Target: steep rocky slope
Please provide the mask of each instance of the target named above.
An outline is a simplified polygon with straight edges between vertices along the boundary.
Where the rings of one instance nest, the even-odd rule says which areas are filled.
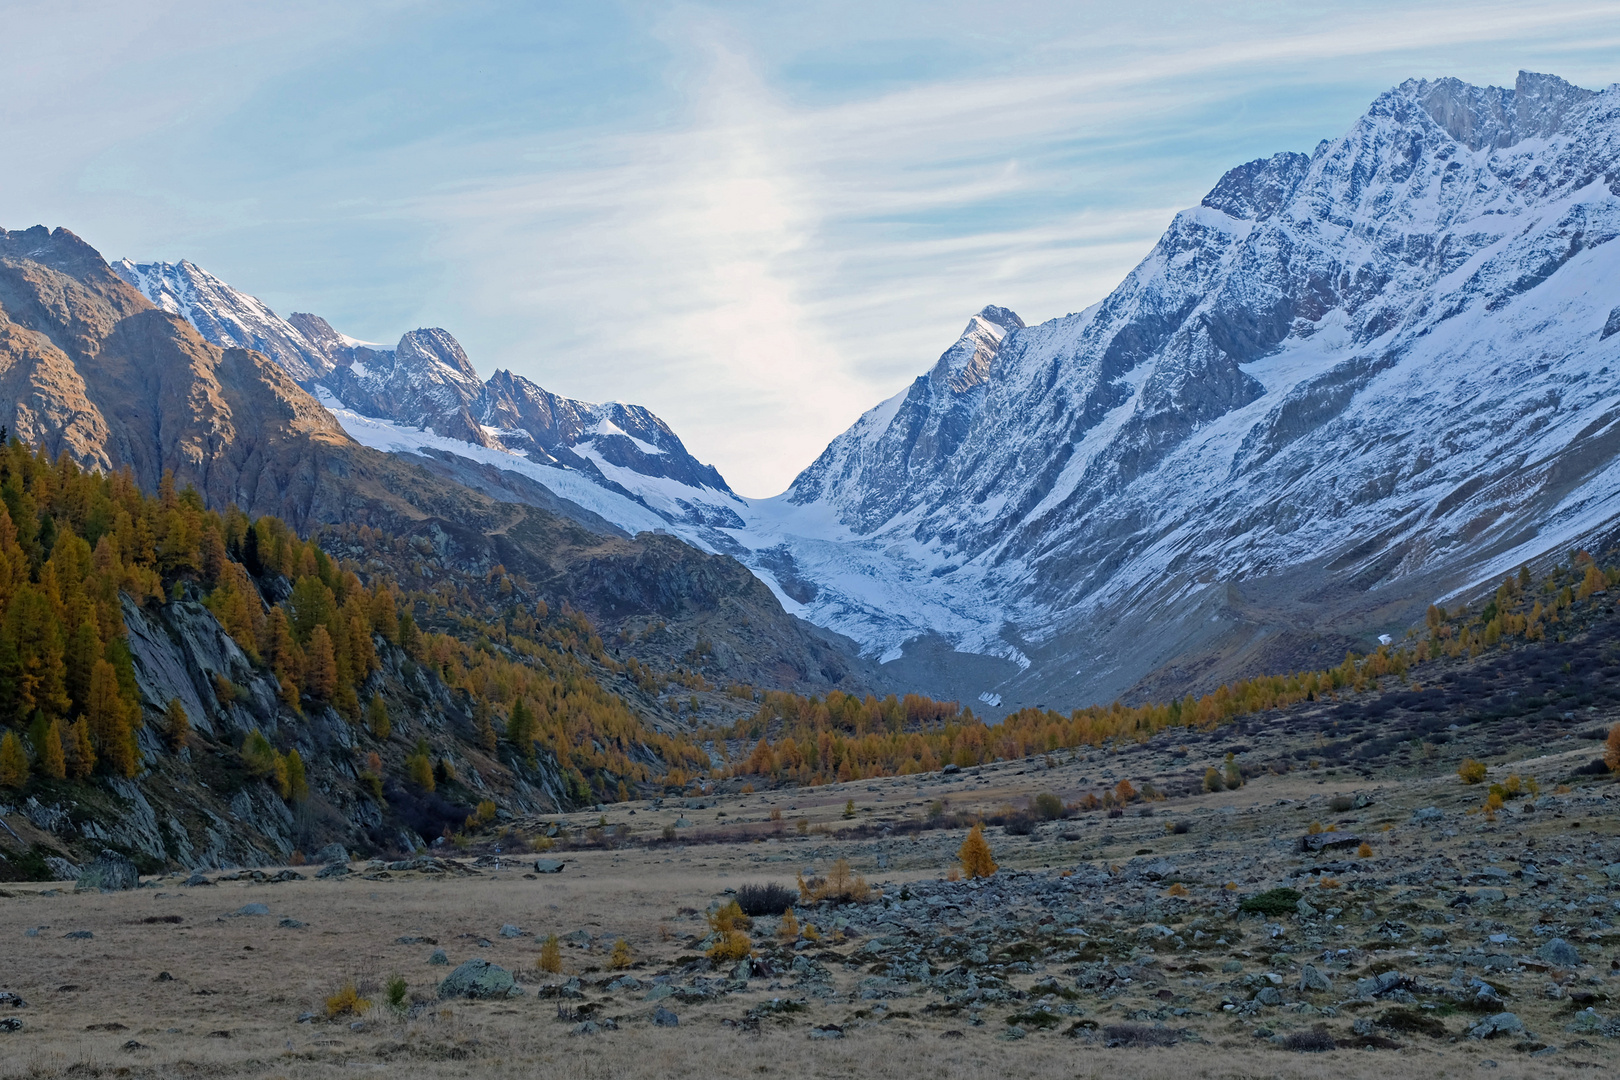
[[[872,685],[871,672],[845,640],[787,615],[767,588],[728,557],[702,552],[669,537],[642,537],[521,478],[492,479],[473,462],[413,446],[411,455],[384,455],[355,442],[329,412],[281,367],[255,350],[211,345],[181,314],[160,309],[114,273],[91,247],[65,229],[0,232],[0,384],[14,404],[0,420],[23,441],[103,471],[128,466],[142,489],[155,490],[165,470],[200,492],[209,506],[279,516],[305,535],[328,523],[365,524],[422,543],[460,568],[506,566],[525,575],[555,607],[570,602],[610,630],[662,620],[669,630],[659,641],[634,645],[663,666],[707,640],[727,665],[711,672],[720,681],[808,687],[841,683],[852,689]],[[598,433],[572,445],[610,465],[615,442],[635,442],[611,417],[656,439],[656,418],[627,406],[611,406],[594,420]],[[407,335],[394,360],[448,368],[466,360],[447,333],[421,330]],[[188,315],[201,320],[206,306],[194,290]],[[574,438],[581,416],[555,422]],[[665,520],[641,507],[651,529]],[[577,481],[592,491],[608,493],[592,480]],[[465,386],[446,376],[438,388]],[[536,417],[536,401],[520,406]],[[579,470],[550,470],[579,478]]]

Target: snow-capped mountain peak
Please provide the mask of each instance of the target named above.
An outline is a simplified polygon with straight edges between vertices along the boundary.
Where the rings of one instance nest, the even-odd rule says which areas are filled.
[[[269,356],[328,407],[356,440],[390,451],[434,455],[437,467],[474,486],[483,486],[482,471],[492,465],[538,483],[564,502],[585,509],[590,522],[605,522],[632,532],[648,529],[685,529],[690,539],[708,548],[715,526],[740,524],[734,509],[742,504],[716,470],[692,457],[669,425],[643,407],[617,402],[598,404],[561,397],[510,371],[498,371],[485,383],[455,337],[440,327],[410,330],[391,349],[342,334],[317,314],[295,313],[283,320],[259,300],[228,285],[189,262],[136,264],[124,259],[113,268],[152,301],[186,318],[212,343],[256,349]],[[512,498],[515,490],[496,487],[491,493]]]
[[[111,264],[112,270],[161,308],[179,315],[196,326],[207,340],[223,347],[250,348],[265,354],[283,367],[296,381],[305,382],[328,373],[333,365],[324,348],[306,337],[298,327],[281,318],[259,299],[239,291],[188,261],[136,264],[126,258]]]
[[[930,688],[1021,703],[1107,699],[1168,663],[1210,677],[1298,663],[1311,642],[1341,651],[1401,630],[1427,606],[1580,540],[1620,519],[1620,334],[1620,169],[1620,86],[1590,92],[1551,76],[1521,73],[1513,89],[1470,86],[1455,79],[1409,81],[1379,96],[1347,133],[1306,153],[1282,153],[1230,169],[1196,207],[1178,214],[1157,244],[1112,294],[1079,314],[998,334],[976,323],[924,376],[838,437],[781,498],[752,506],[758,566],[789,568],[807,616],[848,634],[882,657],[935,656],[916,672],[949,679],[928,642],[1009,661],[994,684]]]

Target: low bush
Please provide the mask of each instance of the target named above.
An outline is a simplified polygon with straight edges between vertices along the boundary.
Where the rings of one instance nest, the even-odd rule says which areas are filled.
[[[1459,777],[1464,784],[1473,785],[1481,782],[1486,778],[1487,767],[1484,763],[1468,757],[1462,762],[1457,771]]]
[[[751,920],[740,906],[737,900],[732,900],[710,912],[706,918],[712,931],[723,934],[735,931],[748,931],[752,925]]]
[[[1250,896],[1240,902],[1239,910],[1243,912],[1270,915],[1283,915],[1295,912],[1302,895],[1299,891],[1286,887],[1280,887]]]
[[[1286,1049],[1298,1052],[1318,1053],[1331,1051],[1337,1049],[1337,1044],[1325,1027],[1316,1027],[1306,1031],[1296,1031],[1286,1037],[1283,1044]]]
[[[1410,1008],[1392,1008],[1376,1018],[1375,1023],[1381,1026],[1397,1032],[1408,1034],[1419,1034],[1434,1038],[1448,1038],[1450,1033],[1444,1023],[1429,1013]]]
[[[809,904],[825,900],[837,903],[865,903],[870,897],[870,889],[863,876],[852,873],[848,861],[840,858],[825,878],[813,877],[807,881],[801,874],[798,879],[801,900]]]
[[[1005,834],[1015,836],[1027,836],[1035,833],[1036,821],[1032,815],[1025,813],[1013,813],[1004,817],[1002,822]]]
[[[707,952],[708,958],[716,964],[734,963],[751,955],[752,947],[748,935],[740,930],[731,930],[725,932],[719,941],[715,942]]]
[[[735,901],[743,914],[753,917],[778,915],[795,903],[798,897],[793,891],[777,883],[743,885],[737,891]]]
[[[348,980],[335,993],[327,998],[325,1004],[327,1015],[334,1018],[345,1015],[359,1015],[369,1010],[371,1002],[361,996],[353,980]]]

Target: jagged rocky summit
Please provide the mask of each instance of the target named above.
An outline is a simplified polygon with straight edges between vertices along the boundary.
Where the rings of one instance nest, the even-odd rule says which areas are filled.
[[[283,319],[257,298],[237,290],[190,262],[137,264],[123,258],[112,268],[156,305],[189,320],[204,338],[218,346],[254,349],[275,360],[301,386],[317,396],[360,442],[395,452],[433,455],[452,478],[481,489],[479,463],[519,472],[585,512],[576,515],[597,524],[605,520],[630,532],[667,528],[673,521],[692,526],[739,525],[738,500],[717,470],[694,459],[668,425],[644,407],[617,402],[594,404],[553,394],[528,379],[503,369],[484,382],[453,335],[439,327],[408,331],[392,349],[339,334],[323,317],[296,312]],[[523,498],[508,487],[505,497]]]

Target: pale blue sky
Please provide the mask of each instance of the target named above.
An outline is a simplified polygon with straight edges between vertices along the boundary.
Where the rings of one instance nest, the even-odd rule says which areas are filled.
[[[190,259],[284,312],[311,309],[354,337],[390,342],[415,325],[443,325],[464,343],[481,375],[506,366],[566,395],[647,404],[746,495],[775,494],[857,415],[925,370],[980,306],[1003,303],[1033,322],[1083,308],[1103,296],[1147,250],[1176,210],[1194,204],[1228,166],[1341,134],[1380,91],[1408,77],[1449,75],[1508,86],[1522,67],[1599,88],[1620,78],[1620,3],[817,3],[200,2],[165,0],[136,4],[0,1],[8,57],[0,75],[0,226],[66,225],[111,258]]]

